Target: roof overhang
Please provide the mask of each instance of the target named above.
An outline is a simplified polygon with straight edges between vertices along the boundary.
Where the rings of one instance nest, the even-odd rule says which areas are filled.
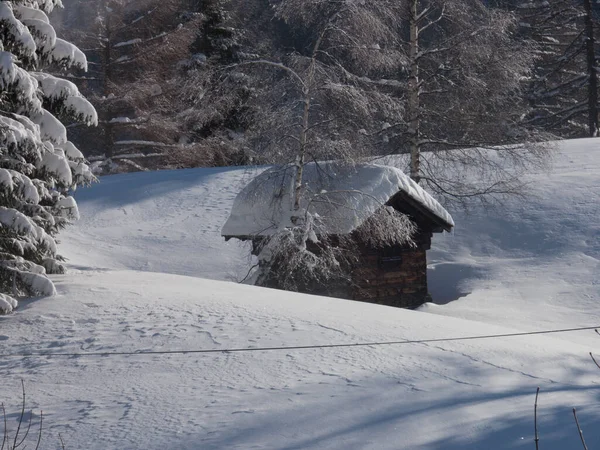
[[[450,232],[453,229],[454,225],[445,221],[440,217],[434,214],[420,203],[403,191],[400,191],[390,199],[387,204],[399,211],[413,217],[419,222],[425,221],[431,224],[432,231],[440,233],[444,231]]]

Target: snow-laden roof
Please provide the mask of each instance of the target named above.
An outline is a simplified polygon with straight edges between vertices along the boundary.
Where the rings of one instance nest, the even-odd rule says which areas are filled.
[[[394,167],[370,164],[348,165],[332,162],[307,164],[304,169],[303,180],[305,189],[301,200],[301,211],[307,210],[318,217],[324,231],[329,234],[347,234],[353,231],[398,193],[402,193],[412,201],[413,205],[448,229],[454,226],[453,218],[433,197],[400,170]],[[228,237],[247,237],[259,235],[270,235],[279,227],[284,227],[290,225],[292,175],[296,169],[292,166],[270,168],[252,180],[236,197],[230,216],[222,230],[222,235]]]

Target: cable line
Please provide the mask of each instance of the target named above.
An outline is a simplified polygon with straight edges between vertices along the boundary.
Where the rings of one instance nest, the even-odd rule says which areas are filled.
[[[459,337],[393,341],[354,343],[326,344],[322,345],[305,345],[270,347],[255,347],[219,349],[173,350],[162,351],[144,350],[129,352],[96,352],[66,353],[46,352],[40,351],[24,353],[18,353],[0,354],[0,358],[58,357],[67,357],[71,358],[82,357],[138,356],[159,355],[177,355],[200,354],[231,353],[281,351],[316,349],[346,348],[376,346],[387,346],[411,344],[424,344],[442,342],[451,342],[490,339],[537,335],[541,335],[594,330],[598,333],[599,326],[584,327],[513,333]]]

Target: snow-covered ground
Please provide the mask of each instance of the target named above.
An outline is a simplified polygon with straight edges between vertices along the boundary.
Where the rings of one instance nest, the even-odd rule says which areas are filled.
[[[587,139],[561,142],[554,155],[552,173],[537,173],[530,177],[530,196],[527,200],[515,199],[496,211],[474,210],[468,214],[453,212],[457,225],[453,234],[436,237],[433,250],[429,255],[430,270],[429,275],[432,294],[439,303],[452,302],[443,307],[428,305],[422,310],[522,329],[578,326],[584,323],[600,324],[600,141]]]
[[[83,220],[62,235],[62,252],[70,258],[71,274],[55,278],[59,296],[22,302],[15,315],[0,318],[0,354],[51,352],[59,353],[194,350],[430,339],[594,325],[600,325],[600,141],[584,140],[559,144],[552,173],[533,174],[532,198],[507,203],[505,210],[454,213],[456,231],[450,235],[436,235],[430,257],[430,284],[436,303],[415,311],[268,290],[226,282],[245,276],[248,250],[232,241],[226,243],[218,236],[236,194],[253,175],[248,169],[207,169],[122,175],[103,178],[101,184],[77,193]],[[533,448],[533,402],[537,385],[541,387],[539,406],[540,449],[581,448],[571,409],[575,406],[590,449],[600,445],[600,372],[589,359],[589,352],[600,354],[600,336],[587,332],[422,344],[236,353],[67,357],[0,357],[0,400],[9,406],[9,426],[14,427],[18,410],[20,378],[25,380],[30,407],[45,410],[45,448],[56,448],[60,432],[68,449],[488,449]]]

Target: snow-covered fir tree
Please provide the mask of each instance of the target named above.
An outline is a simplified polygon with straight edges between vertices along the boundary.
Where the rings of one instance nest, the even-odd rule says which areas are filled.
[[[203,0],[197,8],[201,12],[202,18],[196,39],[192,45],[192,52],[200,59],[203,54],[207,59],[209,58],[225,64],[231,64],[239,59],[240,43],[240,31],[233,27],[233,22],[227,7],[231,0]]]
[[[246,164],[251,161],[244,147],[244,133],[251,123],[248,104],[255,94],[245,76],[224,76],[224,69],[239,62],[243,57],[241,41],[244,31],[238,27],[245,23],[239,21],[232,10],[233,6],[231,0],[202,0],[198,6],[202,19],[199,25],[196,38],[191,47],[191,58],[182,65],[183,70],[180,76],[181,93],[180,98],[186,106],[177,117],[184,133],[183,140],[188,144],[172,152],[171,164],[176,167],[211,166]]]
[[[62,7],[61,0],[16,0],[0,2],[0,313],[10,312],[17,304],[16,297],[28,295],[52,295],[56,289],[46,274],[64,272],[55,239],[56,234],[72,220],[78,218],[77,204],[70,194],[79,185],[90,183],[94,179],[81,153],[67,138],[66,128],[60,121],[77,121],[92,125],[97,124],[97,115],[93,107],[80,93],[74,84],[45,72],[77,67],[86,70],[87,64],[86,57],[76,46],[58,37],[47,16],[55,7]]]

